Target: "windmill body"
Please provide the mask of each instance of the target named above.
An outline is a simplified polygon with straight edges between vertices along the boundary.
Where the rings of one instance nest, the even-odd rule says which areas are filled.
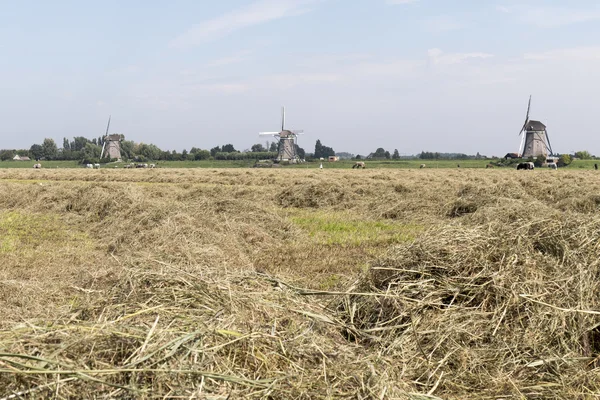
[[[539,121],[530,120],[525,129],[525,136],[522,155],[523,158],[534,157],[532,158],[542,157],[547,158],[551,153],[546,137],[547,133],[545,125]]]
[[[121,135],[117,134],[111,134],[113,135],[108,135],[104,137],[105,149],[106,156],[111,159],[116,159],[121,160]]]
[[[297,136],[304,132],[301,130],[289,130],[285,129],[285,108],[282,108],[282,123],[280,132],[262,132],[258,134],[261,136],[272,136],[278,139],[278,155],[276,161],[283,162],[297,163],[301,161],[297,151]]]
[[[529,119],[529,115],[531,107],[531,96],[530,98],[525,123],[520,131],[520,135],[523,135],[519,152],[522,158],[536,158],[541,157],[548,158],[548,156],[553,154],[547,131],[546,125],[539,121]]]
[[[109,130],[111,118],[110,116],[107,125],[106,133],[103,139],[104,142],[100,158],[104,158],[105,154],[109,159],[114,159],[121,160],[121,146],[122,136],[119,134],[109,134]]]

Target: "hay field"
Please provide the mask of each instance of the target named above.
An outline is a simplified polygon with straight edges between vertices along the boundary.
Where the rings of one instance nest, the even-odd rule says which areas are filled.
[[[592,171],[436,170],[169,170],[0,170],[0,398],[189,398],[208,399],[245,398],[296,399],[331,398],[368,399],[592,399],[600,393],[599,357],[600,353],[600,178]]]

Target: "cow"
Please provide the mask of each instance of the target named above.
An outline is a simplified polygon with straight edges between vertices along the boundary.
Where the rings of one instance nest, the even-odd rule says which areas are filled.
[[[494,165],[492,164],[487,164],[486,167],[486,169],[493,169],[494,167]]]
[[[40,163],[37,163],[33,165],[33,168],[36,169],[40,169],[42,167]]]
[[[86,164],[86,166],[84,167],[91,169],[95,168],[94,167],[94,165],[92,164]]]
[[[356,169],[361,169],[362,167],[362,169],[366,168],[365,163],[363,162],[356,162],[352,167],[353,169],[358,168]]]
[[[533,162],[525,162],[523,163],[519,163],[517,166],[517,170],[534,170],[535,166]]]
[[[96,163],[94,165],[94,169],[99,169],[100,168],[100,164]]]
[[[548,167],[553,170],[557,170],[557,164],[555,163],[550,163],[549,162]]]
[[[426,165],[425,164],[421,164],[420,167],[422,169],[426,167]]]
[[[595,170],[598,170],[598,165],[596,162],[594,165]]]
[[[155,164],[151,164],[150,163],[149,168],[154,168],[157,166]]]

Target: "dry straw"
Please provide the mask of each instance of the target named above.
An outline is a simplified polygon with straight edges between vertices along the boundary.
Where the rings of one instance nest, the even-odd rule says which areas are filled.
[[[348,398],[365,399],[594,398],[600,389],[596,359],[600,353],[599,248],[598,186],[591,172],[443,171],[293,171],[285,170],[0,171],[0,297],[4,303],[0,335],[0,398]],[[336,240],[329,243],[297,220],[308,216],[322,221]],[[392,240],[373,240],[371,229],[382,227],[412,234]]]

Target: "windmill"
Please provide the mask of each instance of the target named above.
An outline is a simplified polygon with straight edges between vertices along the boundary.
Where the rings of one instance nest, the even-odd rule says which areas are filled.
[[[108,125],[107,123],[106,133],[103,139],[103,146],[101,154],[101,160],[105,154],[111,159],[116,159],[121,160],[121,147],[120,143],[122,139],[121,135],[115,134],[109,135],[109,129],[111,120],[111,116],[109,116]]]
[[[258,134],[261,136],[274,136],[278,141],[278,152],[277,161],[287,161],[291,163],[296,163],[300,161],[297,150],[297,135],[303,134],[303,130],[289,130],[285,129],[285,107],[282,107],[282,117],[281,132],[262,132]]]
[[[522,135],[519,151],[522,158],[536,158],[542,156],[546,158],[553,153],[546,127],[542,122],[534,120],[530,120],[529,117],[531,106],[531,95],[530,97],[525,122],[519,133],[520,137]]]

